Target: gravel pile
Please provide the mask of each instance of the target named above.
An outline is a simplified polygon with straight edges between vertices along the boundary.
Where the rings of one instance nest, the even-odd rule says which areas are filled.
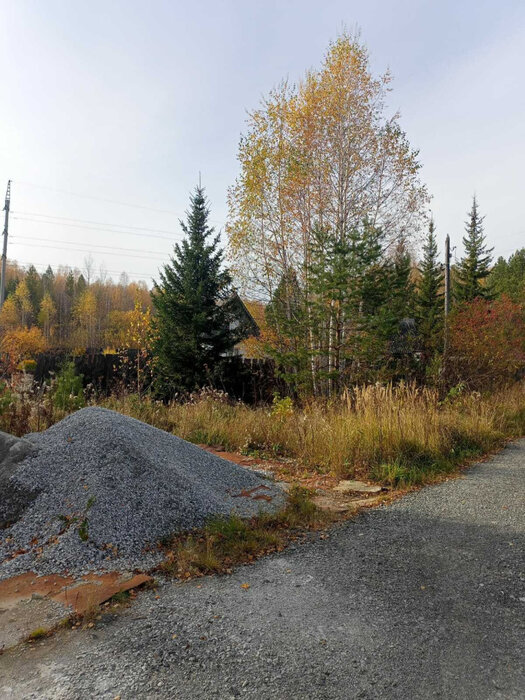
[[[29,570],[42,574],[68,572],[79,575],[89,571],[146,569],[156,564],[162,557],[156,546],[161,537],[202,526],[210,515],[236,513],[247,516],[283,505],[284,497],[280,488],[260,476],[215,456],[179,438],[134,419],[105,409],[90,407],[79,411],[42,433],[28,435],[25,439],[33,448],[23,460],[3,471],[0,463],[0,511],[17,513],[17,520],[0,530],[0,580]],[[11,507],[9,499],[16,497],[16,508]],[[24,509],[20,505],[21,495],[25,497]]]

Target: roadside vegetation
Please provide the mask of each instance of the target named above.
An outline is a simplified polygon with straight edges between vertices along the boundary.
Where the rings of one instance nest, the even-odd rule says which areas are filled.
[[[431,481],[525,433],[525,250],[495,262],[484,232],[484,217],[474,196],[465,226],[462,257],[452,266],[445,304],[445,270],[439,250],[439,228],[428,212],[429,194],[421,178],[421,163],[395,115],[386,109],[390,74],[374,75],[367,49],[360,37],[343,32],[329,47],[320,66],[293,85],[284,81],[251,112],[238,150],[239,176],[229,191],[228,256],[210,224],[210,209],[203,187],[195,188],[182,229],[183,235],[150,291],[122,277],[119,284],[92,280],[92,260],[84,276],[70,268],[59,273],[11,268],[6,298],[0,316],[0,428],[17,435],[45,429],[82,405],[96,404],[125,413],[191,441],[256,456],[290,460],[310,474],[368,479],[399,488]],[[271,388],[263,395],[267,405],[247,406],[216,390],[225,385],[227,361],[238,349],[271,365]],[[115,369],[118,381],[98,393],[94,378],[76,376],[74,358],[103,350],[132,351]],[[42,372],[40,385],[30,378],[43,349],[61,349],[69,358],[55,377]],[[256,384],[260,376],[251,369],[250,379]],[[273,387],[280,392],[270,404]]]
[[[290,540],[299,538],[308,530],[315,530],[327,525],[336,517],[319,509],[312,500],[312,492],[295,485],[290,490],[285,507],[277,513],[263,513],[249,519],[243,519],[234,515],[227,517],[217,517],[210,519],[206,526],[196,533],[178,535],[161,544],[166,551],[166,558],[159,568],[162,573],[182,579],[213,573],[231,573],[231,567],[239,564],[248,563],[266,554],[282,550]]]
[[[519,382],[502,390],[484,393],[468,391],[461,385],[454,387],[443,397],[434,389],[402,384],[398,385],[356,387],[348,390],[338,399],[324,401],[317,399],[296,403],[289,398],[275,398],[271,406],[252,407],[231,400],[220,392],[205,389],[184,402],[166,403],[135,394],[95,398],[91,402],[133,417],[193,442],[257,457],[291,460],[306,474],[330,474],[338,478],[361,478],[400,488],[432,481],[443,474],[449,473],[465,462],[501,447],[505,441],[525,434],[525,383]],[[65,410],[62,391],[56,393],[53,384],[44,391],[32,388],[27,377],[19,388],[3,386],[0,390],[0,429],[19,435],[46,428],[77,408],[77,396]]]
[[[299,408],[286,400],[276,400],[272,407],[254,408],[205,395],[193,403],[167,405],[133,396],[105,401],[103,405],[137,418],[191,441],[257,456],[293,458],[307,471],[331,474],[339,478],[367,478],[396,487],[424,483],[453,470],[466,461],[502,446],[505,440],[525,434],[525,385],[521,383],[500,392],[483,395],[456,387],[441,401],[437,390],[412,386],[372,386],[350,390],[341,398],[332,402],[312,401]]]

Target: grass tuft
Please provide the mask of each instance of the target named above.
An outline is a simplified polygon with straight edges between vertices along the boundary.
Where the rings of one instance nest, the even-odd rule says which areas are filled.
[[[49,630],[42,627],[39,627],[31,632],[28,636],[27,639],[28,642],[32,642],[48,637],[50,634]]]
[[[169,575],[184,578],[212,573],[229,573],[232,566],[252,561],[265,554],[283,549],[288,541],[297,531],[317,527],[327,523],[331,516],[320,510],[311,500],[311,492],[304,488],[292,487],[285,507],[275,514],[263,513],[250,519],[243,519],[237,515],[215,517],[210,519],[201,531],[174,537],[170,543],[163,542],[166,550],[166,559],[160,566],[160,570]]]

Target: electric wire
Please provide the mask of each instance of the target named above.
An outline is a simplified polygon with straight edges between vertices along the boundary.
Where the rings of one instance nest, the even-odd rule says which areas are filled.
[[[115,224],[90,220],[80,219],[72,217],[67,217],[44,214],[33,212],[22,212],[15,210],[11,214],[34,217],[41,217],[49,219],[56,219],[76,222],[77,223],[83,223],[94,224],[106,227],[115,228],[122,228],[143,231],[149,232],[164,233],[172,235],[177,235],[177,232],[166,229],[158,229],[146,227],[140,227],[129,225]]]
[[[47,248],[65,251],[66,250],[72,252],[93,253],[107,255],[113,255],[123,257],[142,259],[147,259],[153,261],[158,261],[165,260],[165,257],[154,258],[142,255],[138,255],[126,253],[109,251],[95,251],[94,249],[76,248],[70,248],[64,249],[63,246],[59,246],[43,244],[36,245],[27,243],[20,243],[14,242],[13,245],[17,245],[22,247],[39,248]]]
[[[50,266],[53,271],[63,268],[71,271],[80,270],[77,266],[73,266],[62,263],[52,263],[46,264],[40,263],[36,263],[9,258],[6,264],[13,266],[25,266],[29,267],[32,266],[45,272]],[[104,268],[103,272],[113,275],[119,275],[124,274],[130,277],[138,277],[139,281],[151,278],[154,276],[148,273],[129,272],[125,270],[113,270]]]
[[[167,214],[179,217],[183,216],[178,212],[167,209],[162,209],[149,206],[115,200],[91,195],[83,194],[39,184],[16,180],[11,181],[21,185],[50,191],[71,196],[87,199],[123,206],[155,212]],[[225,223],[217,220],[209,219],[210,222],[219,224],[220,225],[225,225]]]
[[[133,231],[123,231],[113,230],[106,228],[102,228],[94,226],[86,226],[79,224],[41,220],[15,215],[11,218],[14,220],[35,223],[76,228],[94,231],[98,231],[103,233],[120,234],[150,238],[154,238],[171,241],[172,242],[177,242],[176,237],[179,237],[180,241],[184,235],[176,232],[169,236],[165,236],[153,233],[149,234],[145,233],[140,233]]]
[[[107,246],[100,244],[95,244],[86,252],[101,253],[107,250],[122,252],[140,253],[151,259],[160,259],[165,260],[167,256],[161,252],[157,253],[141,249],[127,248],[123,248],[112,246]],[[56,243],[67,246],[77,246],[82,245],[82,242],[69,241],[65,241],[54,239],[45,239],[28,236],[13,235],[11,240],[28,240],[38,242],[42,241],[47,246],[47,242]],[[104,250],[95,250],[95,248],[100,248]],[[73,250],[72,248],[68,248],[69,250]]]

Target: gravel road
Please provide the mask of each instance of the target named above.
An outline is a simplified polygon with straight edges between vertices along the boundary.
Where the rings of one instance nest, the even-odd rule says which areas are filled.
[[[0,697],[29,699],[80,698],[162,699],[255,698],[259,699],[444,698],[467,700],[525,698],[525,440],[514,444],[489,461],[470,469],[463,478],[424,489],[386,507],[375,509],[333,529],[328,538],[301,545],[237,570],[231,577],[207,578],[185,584],[163,584],[156,592],[143,593],[132,607],[115,617],[107,616],[94,630],[63,632],[31,650],[21,649],[0,656]]]

